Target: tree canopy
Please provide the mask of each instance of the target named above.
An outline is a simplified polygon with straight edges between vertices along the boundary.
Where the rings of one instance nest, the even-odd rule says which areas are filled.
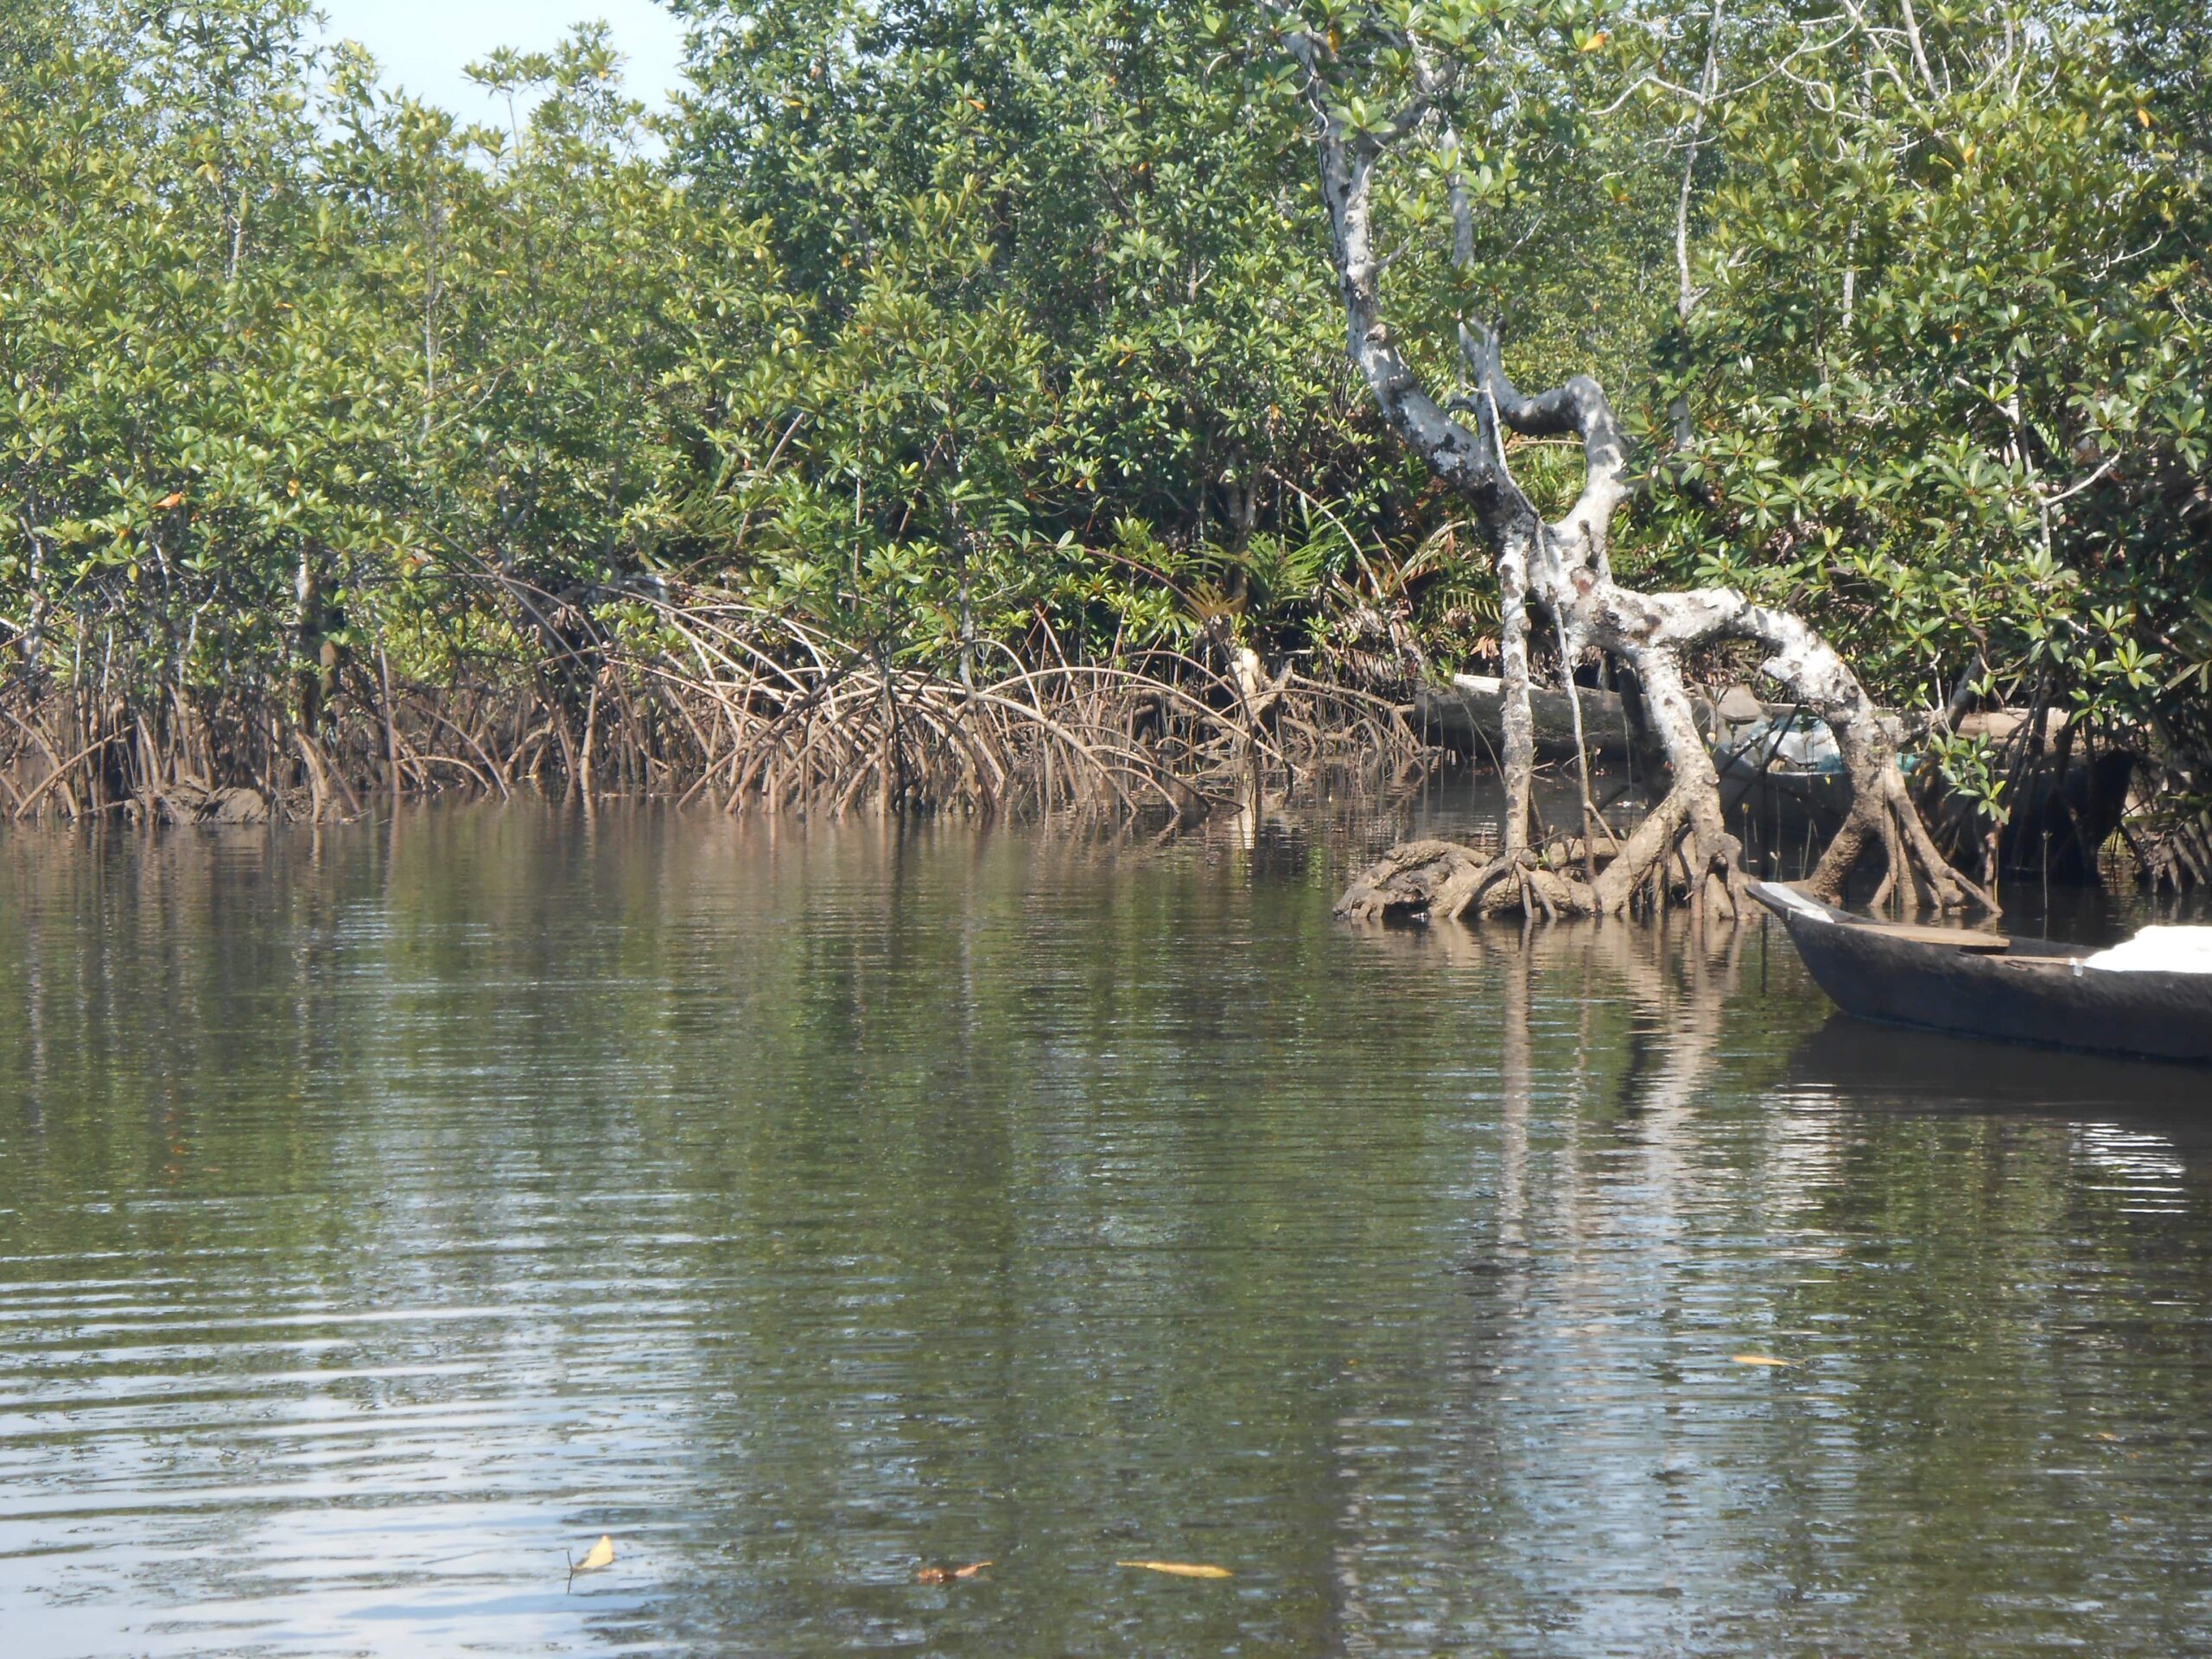
[[[658,626],[640,597],[703,582],[885,658],[950,674],[993,652],[1030,661],[1230,645],[1376,683],[1490,660],[1497,595],[1451,499],[1393,443],[1351,371],[1307,137],[1280,42],[1285,8],[1045,0],[810,0],[779,7],[669,0],[690,29],[689,92],[658,117],[627,99],[603,33],[477,67],[512,118],[476,126],[391,92],[358,48],[321,45],[304,0],[49,5],[0,6],[1,611],[17,686],[94,683],[151,709],[186,694],[219,721],[296,720],[369,693],[366,676],[572,678],[581,640]],[[2063,708],[2158,751],[2186,798],[2212,750],[2212,461],[2207,461],[2207,32],[2198,8],[2151,0],[2074,4],[1443,3],[1402,9],[1460,62],[1450,112],[1377,187],[1394,327],[1444,385],[1455,318],[1495,324],[1523,382],[1595,373],[1635,435],[1635,496],[1612,551],[1622,569],[1790,602],[1839,640],[1881,701],[1926,715],[1980,699]],[[1533,495],[1568,488],[1577,471],[1540,442],[1511,456]],[[1998,792],[1973,746],[1937,739],[1939,760],[1962,785]],[[1478,200],[1472,245],[1455,246],[1450,188]],[[1315,0],[1294,15],[1326,30],[1356,14]]]

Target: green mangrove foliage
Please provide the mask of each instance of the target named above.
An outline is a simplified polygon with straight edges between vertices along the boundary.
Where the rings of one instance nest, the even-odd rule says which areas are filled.
[[[1668,365],[1694,417],[1671,459],[1681,488],[1653,498],[1648,556],[1683,579],[1725,583],[1807,610],[1896,704],[1927,713],[1952,776],[2001,814],[2036,743],[1993,754],[1989,740],[1944,737],[1978,702],[2029,709],[2034,734],[2050,709],[2071,715],[2059,743],[2118,742],[2158,758],[2183,788],[2206,759],[2192,677],[2202,677],[2212,513],[2212,431],[2207,425],[2204,181],[2145,85],[2125,77],[2112,40],[2066,19],[1935,11],[1917,36],[1830,49],[1816,21],[1774,35],[1789,68],[1726,101],[1718,114],[1729,163],[1709,191],[1694,305]]]
[[[1268,10],[1070,0],[668,1],[690,28],[690,89],[663,115],[630,101],[603,33],[477,66],[501,118],[475,124],[391,92],[357,49],[323,42],[304,0],[45,5],[0,3],[0,807],[14,814],[348,808],[372,787],[646,788],[789,804],[1071,798],[1195,806],[1221,778],[1409,741],[1389,709],[1422,673],[1494,662],[1497,585],[1451,501],[1389,437],[1351,372],[1306,128]],[[2135,833],[2152,868],[2187,876],[2212,741],[2211,470],[2204,452],[2205,34],[2193,8],[2147,0],[2080,6],[1688,4],[1459,1],[1417,9],[1424,29],[1516,29],[1452,154],[1478,233],[1464,249],[1425,180],[1379,187],[1393,322],[1446,342],[1459,315],[1497,321],[1523,384],[1596,373],[1640,442],[1615,563],[1649,583],[1719,581],[1798,608],[1842,644],[1877,696],[1926,724],[1936,767],[2001,817],[2018,775],[1963,715],[1999,703],[2069,712],[2066,731],[2144,753],[2157,794]],[[1524,442],[1510,459],[1533,499],[1573,488],[1580,457]]]

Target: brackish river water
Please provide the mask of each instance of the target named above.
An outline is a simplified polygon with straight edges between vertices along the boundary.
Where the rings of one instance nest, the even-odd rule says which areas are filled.
[[[334,831],[0,840],[0,1649],[10,1659],[86,1655],[1847,1656],[2212,1651],[2212,1078],[1902,1036],[1833,1020],[1780,932],[1694,940],[1680,927],[1353,932],[1327,913],[1349,861],[1400,827],[1367,817],[1278,817],[1160,847],[959,827],[741,825],[703,815],[438,809]],[[616,1564],[569,1582],[563,1558],[607,1533]],[[1116,1566],[1136,1559],[1219,1565],[1217,1581]],[[917,1569],[988,1560],[970,1580],[922,1584]],[[2059,925],[2111,932],[2126,918],[2092,906]]]

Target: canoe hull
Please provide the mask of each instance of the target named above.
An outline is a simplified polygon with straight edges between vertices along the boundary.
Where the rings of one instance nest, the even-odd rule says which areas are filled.
[[[2125,972],[2084,968],[2074,954],[2006,954],[1982,955],[1890,938],[1878,929],[1789,913],[1782,918],[1812,977],[1840,1009],[1862,1020],[2000,1040],[2144,1058],[2212,1065],[2212,975]]]

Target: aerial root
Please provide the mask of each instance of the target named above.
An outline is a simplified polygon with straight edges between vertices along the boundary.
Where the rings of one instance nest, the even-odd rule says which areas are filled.
[[[1472,916],[1540,916],[1548,921],[1596,913],[1596,896],[1589,883],[1570,869],[1556,868],[1528,848],[1484,857],[1461,843],[1427,838],[1396,846],[1359,875],[1336,906],[1336,915],[1347,920],[1458,919]]]
[[[1459,842],[1427,838],[1395,846],[1356,878],[1335,908],[1340,919],[1367,921],[1519,916],[1553,921],[1566,918],[1615,915],[1681,902],[1721,920],[1739,916],[1744,887],[1737,842],[1727,835],[1700,831],[1691,798],[1677,791],[1658,804],[1628,838],[1599,853],[1571,837],[1554,837],[1541,852],[1529,848],[1488,855]],[[1585,874],[1592,864],[1601,864],[1594,882]]]
[[[505,798],[530,786],[569,799],[652,796],[748,812],[1077,816],[1103,823],[1183,825],[1340,778],[1390,790],[1425,771],[1435,753],[1402,705],[1370,691],[1278,670],[1264,677],[1248,651],[1230,660],[1158,649],[1103,662],[1069,661],[1041,613],[1033,639],[979,642],[972,664],[912,666],[868,643],[841,639],[720,589],[678,588],[645,600],[657,628],[620,637],[560,598],[489,569],[463,585],[465,601],[512,608],[519,633],[543,648],[517,664],[456,662],[438,682],[411,682],[384,657],[352,661],[310,723],[297,711],[289,679],[242,677],[210,688],[166,684],[126,696],[58,676],[0,685],[0,812],[7,820],[118,818],[162,823],[359,817],[367,802],[460,789]],[[556,613],[574,625],[567,634],[548,631]]]
[[[1979,911],[1995,915],[1999,906],[1986,891],[1960,873],[1939,851],[1911,801],[1901,771],[1892,763],[1885,763],[1875,776],[1856,780],[1853,809],[1805,886],[1813,895],[1833,905],[1841,903],[1845,884],[1869,847],[1880,847],[1885,869],[1869,908],[1879,911],[1894,898],[1903,908],[1915,912],[1926,908],[1945,915]]]
[[[1402,843],[1357,876],[1336,908],[1338,917],[1354,920],[1520,916],[1553,920],[1573,916],[1611,916],[1684,904],[1703,918],[1733,921],[1744,915],[1746,886],[1738,841],[1714,825],[1719,814],[1693,791],[1671,790],[1625,837],[1601,853],[1560,836],[1539,853],[1526,849],[1490,856],[1456,842],[1431,839]],[[1991,896],[1944,859],[1916,810],[1898,766],[1886,758],[1859,778],[1851,811],[1805,885],[1809,893],[1830,904],[1842,903],[1845,886],[1864,855],[1879,848],[1884,872],[1871,907],[1878,910],[1893,899],[1908,910],[1931,909],[1942,914],[1998,911]]]

